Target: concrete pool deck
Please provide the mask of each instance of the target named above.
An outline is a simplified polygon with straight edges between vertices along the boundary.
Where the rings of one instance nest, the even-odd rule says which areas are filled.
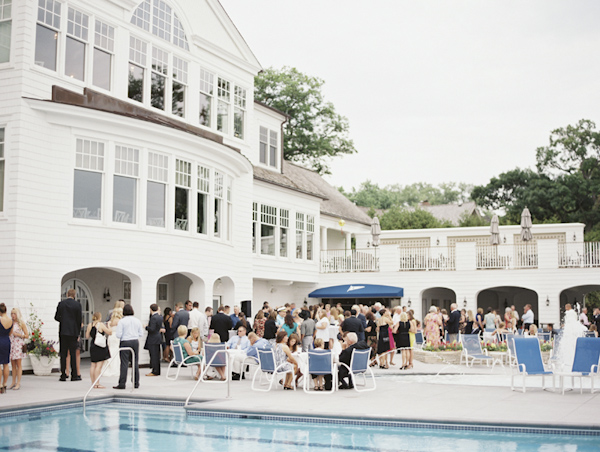
[[[578,389],[561,394],[542,390],[539,382],[533,387],[530,378],[526,394],[510,390],[511,369],[497,366],[493,371],[485,366],[447,366],[436,364],[426,364],[415,361],[415,369],[401,372],[397,367],[387,370],[376,369],[377,391],[359,393],[353,390],[338,391],[333,394],[317,393],[309,395],[301,391],[282,391],[281,386],[268,392],[257,392],[250,389],[251,379],[231,382],[231,398],[226,398],[227,388],[225,384],[208,384],[200,383],[192,399],[194,408],[210,411],[239,412],[267,414],[288,414],[319,417],[358,418],[428,422],[473,423],[481,424],[587,428],[600,429],[600,417],[595,415],[600,409],[600,393],[590,394],[589,385],[582,395]],[[57,372],[48,377],[24,375],[20,391],[9,390],[0,396],[0,412],[66,402],[81,402],[91,383],[89,377],[89,361],[82,361],[82,382],[59,382]],[[147,369],[140,369],[141,380],[139,389],[131,392],[129,387],[125,390],[111,389],[117,382],[117,377],[103,377],[102,382],[108,389],[93,390],[88,400],[103,397],[119,396],[146,399],[185,401],[196,382],[191,378],[189,369],[182,369],[178,381],[166,381],[167,364],[163,363],[161,377],[146,377]],[[435,376],[441,369],[442,375]],[[551,378],[545,382],[551,385]]]

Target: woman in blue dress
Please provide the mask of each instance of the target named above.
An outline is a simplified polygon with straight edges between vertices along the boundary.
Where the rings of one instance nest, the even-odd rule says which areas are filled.
[[[8,381],[9,375],[10,349],[11,345],[9,336],[13,323],[11,318],[7,313],[7,308],[4,303],[0,303],[0,365],[2,368],[2,379],[0,387],[0,393],[5,393]]]

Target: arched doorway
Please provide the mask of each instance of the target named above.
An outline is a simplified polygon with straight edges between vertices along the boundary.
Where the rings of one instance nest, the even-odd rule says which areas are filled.
[[[173,309],[177,302],[183,303],[188,300],[199,302],[200,307],[204,306],[205,283],[201,278],[191,273],[182,272],[180,273],[174,273],[163,276],[157,281],[156,296],[156,303],[160,306],[163,311],[167,307]]]
[[[452,289],[441,287],[435,287],[433,288],[429,288],[423,291],[421,295],[422,305],[422,319],[424,319],[428,312],[431,306],[435,306],[441,309],[446,309],[449,314],[450,310],[450,305],[456,302],[456,294]]]
[[[559,316],[562,322],[565,310],[565,305],[568,303],[572,305],[574,309],[578,309],[580,313],[583,308],[596,307],[596,303],[590,304],[589,296],[590,292],[596,292],[600,291],[600,284],[590,284],[588,285],[583,285],[567,288],[560,292],[560,297],[559,295],[560,302],[559,306],[560,312]],[[588,318],[591,318],[593,309],[589,309],[587,313]]]
[[[94,311],[94,302],[92,294],[88,286],[83,281],[73,278],[63,282],[61,289],[61,300],[66,299],[68,290],[73,289],[76,291],[76,299],[80,302],[82,309],[82,322],[83,324],[81,334],[81,338],[83,342],[83,349],[81,352],[81,357],[89,357],[89,351],[90,339],[85,339],[85,333],[88,323],[91,322],[91,318]]]
[[[489,307],[496,311],[502,317],[506,308],[514,305],[516,310],[521,318],[525,305],[530,304],[534,313],[536,323],[538,323],[539,315],[538,296],[537,292],[526,288],[514,286],[499,286],[482,290],[477,295],[477,307],[483,309],[485,315]]]
[[[223,276],[215,280],[213,287],[213,299],[212,304],[214,312],[216,312],[219,305],[228,305],[232,308],[235,304],[235,288],[233,280],[227,276]]]

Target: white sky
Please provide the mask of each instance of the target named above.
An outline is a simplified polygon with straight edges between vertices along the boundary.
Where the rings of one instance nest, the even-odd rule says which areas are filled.
[[[359,153],[333,160],[330,183],[350,189],[369,179],[383,186],[390,184],[457,182],[484,184],[492,177],[516,167],[535,167],[535,148],[547,145],[550,131],[573,123],[583,118],[597,120],[600,103],[600,59],[597,52],[600,47],[600,1],[506,0],[489,1],[421,0],[220,0],[264,68],[292,66],[305,73],[325,80],[324,95],[350,123],[350,134]]]

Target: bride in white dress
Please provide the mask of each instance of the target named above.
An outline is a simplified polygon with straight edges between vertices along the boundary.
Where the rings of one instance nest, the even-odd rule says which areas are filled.
[[[120,368],[119,347],[120,341],[115,334],[109,335],[107,341],[110,353],[111,360],[105,361],[104,368],[108,367],[103,375],[106,376],[120,376]],[[114,332],[118,323],[123,316],[123,311],[121,308],[117,308],[113,311],[109,325]],[[116,356],[113,360],[112,358]]]
[[[557,355],[559,360],[565,369],[570,369],[573,363],[575,352],[577,338],[583,336],[587,328],[579,322],[577,312],[571,308],[570,304],[565,305],[564,325],[562,331],[562,337],[557,351]]]

